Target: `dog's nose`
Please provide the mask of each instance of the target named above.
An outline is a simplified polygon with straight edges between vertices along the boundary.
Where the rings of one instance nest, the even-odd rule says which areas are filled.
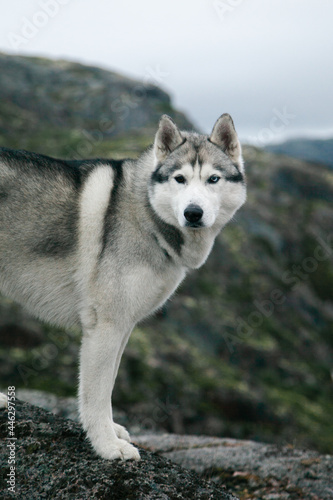
[[[203,211],[199,206],[192,204],[190,204],[184,211],[184,215],[187,221],[191,223],[196,223],[200,221],[203,215]]]

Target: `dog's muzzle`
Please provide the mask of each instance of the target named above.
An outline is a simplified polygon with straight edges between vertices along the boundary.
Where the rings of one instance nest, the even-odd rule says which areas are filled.
[[[190,204],[184,211],[184,216],[187,222],[186,226],[193,227],[199,227],[202,225],[200,221],[201,221],[203,214],[203,210],[198,205]]]

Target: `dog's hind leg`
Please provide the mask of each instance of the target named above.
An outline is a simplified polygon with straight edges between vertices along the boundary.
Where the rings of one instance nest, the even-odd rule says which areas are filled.
[[[80,416],[82,424],[93,447],[97,454],[108,459],[141,459],[138,450],[124,439],[120,439],[117,435],[113,420],[111,402],[111,396],[121,353],[130,334],[131,329],[117,326],[113,323],[98,320],[96,326],[85,331],[82,340],[80,364],[80,379],[79,400]]]
[[[7,395],[3,393],[0,393],[0,409],[3,408],[7,408],[8,404]]]

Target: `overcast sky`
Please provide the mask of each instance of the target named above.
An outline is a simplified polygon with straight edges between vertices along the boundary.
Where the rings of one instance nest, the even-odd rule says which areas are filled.
[[[269,140],[275,141],[289,135],[322,135],[333,136],[333,111],[332,100],[333,78],[333,0],[170,0],[161,2],[150,0],[122,0],[118,2],[106,0],[14,0],[3,4],[0,22],[0,50],[8,53],[34,55],[68,59],[112,69],[142,80],[153,80],[170,93],[177,108],[185,111],[201,130],[208,132],[219,115],[227,111],[233,116],[238,132],[243,139],[259,144]]]

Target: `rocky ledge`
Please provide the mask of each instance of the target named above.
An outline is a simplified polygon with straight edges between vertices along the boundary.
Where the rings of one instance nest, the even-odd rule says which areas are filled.
[[[15,446],[7,446],[15,441],[9,441],[8,411],[0,411],[0,460],[3,465],[0,477],[0,498],[22,498],[37,499],[41,498],[116,499],[122,500],[139,499],[234,499],[248,500],[252,499],[273,500],[329,500],[333,498],[333,456],[320,454],[313,451],[296,449],[291,446],[276,446],[244,440],[168,434],[142,434],[134,437],[134,441],[140,448],[142,460],[138,462],[107,461],[96,457],[78,423],[58,416],[33,405],[16,401]],[[10,493],[8,480],[10,470],[8,462],[15,455],[15,493]]]
[[[333,455],[321,455],[315,451],[295,449],[291,446],[277,446],[245,440],[225,439],[198,436],[176,435],[169,434],[159,435],[148,434],[135,437],[136,443],[173,461],[197,472],[203,477],[213,479],[218,483],[222,483],[231,491],[243,500],[257,499],[268,500],[333,500]]]
[[[39,499],[43,498],[62,499],[89,499],[98,498],[111,500],[168,499],[237,499],[232,495],[227,493],[224,487],[202,478],[197,473],[185,469],[165,458],[144,449],[140,449],[142,460],[138,462],[106,461],[95,456],[80,427],[77,423],[57,416],[37,407],[18,401],[16,402],[15,441],[8,441],[8,411],[0,411],[0,461],[3,465],[0,478],[0,498],[5,499],[14,498]],[[10,471],[8,461],[15,457],[15,470],[11,477],[15,477],[15,493],[9,492],[7,480]],[[16,444],[10,447],[11,442]]]

